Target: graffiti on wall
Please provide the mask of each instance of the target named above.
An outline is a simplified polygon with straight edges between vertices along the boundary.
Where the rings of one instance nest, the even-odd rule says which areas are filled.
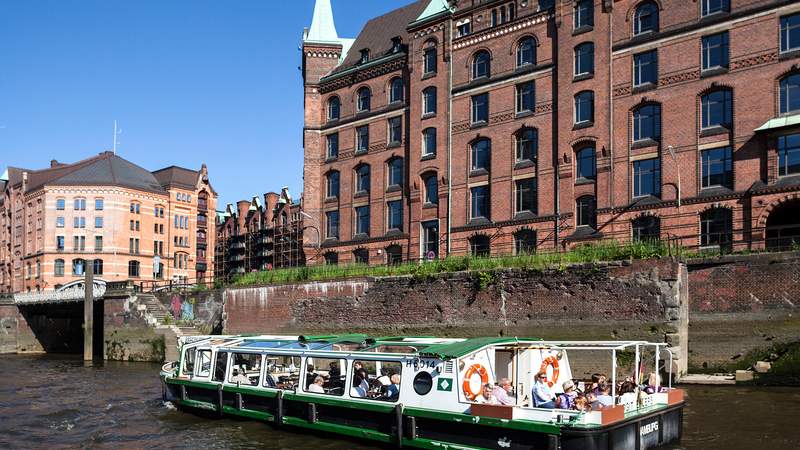
[[[171,306],[173,317],[176,320],[190,321],[195,319],[194,312],[194,306],[195,300],[191,298],[184,299],[181,295],[173,294],[171,301]]]

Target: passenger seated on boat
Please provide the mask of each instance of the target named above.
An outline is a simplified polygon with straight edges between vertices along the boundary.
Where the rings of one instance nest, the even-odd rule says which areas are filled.
[[[516,405],[516,399],[513,394],[513,387],[511,381],[507,378],[499,378],[498,385],[494,387],[492,393],[494,398],[498,404],[503,405]]]
[[[399,374],[392,374],[390,378],[390,382],[391,384],[387,387],[385,395],[389,400],[395,400],[399,398],[401,378]]]
[[[637,390],[636,384],[630,381],[626,381],[622,383],[619,389],[620,394],[617,401],[617,404],[624,404],[634,402],[636,402],[637,398],[636,390]]]
[[[363,388],[362,384],[364,381],[360,371],[354,372],[352,387],[351,386],[350,396],[352,397],[365,398],[367,394],[367,390]]]
[[[242,384],[250,385],[251,383],[250,379],[242,372],[240,372],[238,368],[233,368],[233,375],[230,380],[231,383]]]
[[[363,368],[359,368],[356,373],[358,374],[361,379],[360,387],[365,391],[363,392],[369,392],[370,390],[369,376],[367,371]]]
[[[597,396],[600,393],[598,388],[601,383],[605,383],[607,378],[606,375],[599,373],[594,373],[592,376],[592,380],[591,389]]]
[[[540,372],[536,374],[532,391],[532,395],[534,407],[552,409],[556,407],[553,393],[547,383],[546,378],[546,372]]]
[[[322,385],[326,382],[322,376],[316,376],[313,381],[308,387],[307,391],[317,393],[326,393]]]
[[[391,369],[385,368],[381,368],[380,373],[381,371],[381,376],[376,380],[381,384],[379,385],[387,387],[392,384],[391,379],[393,372]]]
[[[660,386],[659,387],[658,391],[662,392],[666,391],[663,386],[659,375],[653,372],[649,374],[649,376],[644,388],[644,392],[648,394],[652,394],[657,392],[656,385]]]
[[[309,387],[314,381],[318,375],[315,372],[315,368],[313,364],[307,364],[306,383],[306,389],[310,388]]]
[[[493,387],[491,383],[487,383],[482,386],[480,395],[476,396],[474,402],[481,404],[498,404],[497,400],[493,397],[492,393],[493,391]]]
[[[582,395],[578,394],[574,401],[573,409],[578,411],[587,412],[591,411],[592,409],[589,399],[588,395]],[[590,395],[594,395],[591,392]]]
[[[566,380],[562,385],[563,393],[558,395],[556,399],[556,407],[562,409],[573,409],[577,395],[574,383],[570,380]]]
[[[614,405],[614,398],[610,394],[611,390],[611,386],[605,382],[601,382],[598,386],[599,393],[596,397],[596,400],[600,407],[610,407]]]
[[[334,361],[329,364],[329,369],[328,374],[330,383],[334,383],[336,381],[341,381],[341,372],[337,363],[338,362]]]

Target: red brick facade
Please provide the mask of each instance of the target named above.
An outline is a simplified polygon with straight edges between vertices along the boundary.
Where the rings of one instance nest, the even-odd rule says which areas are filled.
[[[639,235],[675,238],[688,247],[758,248],[785,241],[764,239],[796,234],[800,186],[794,156],[778,157],[786,137],[799,134],[800,88],[794,89],[794,75],[799,73],[800,3],[783,0],[686,1],[682,0],[494,1],[469,0],[449,3],[451,9],[421,17],[432,6],[424,0],[370,21],[354,43],[304,43],[305,121],[304,210],[316,219],[323,238],[318,247],[315,236],[305,236],[308,263],[320,263],[325,254],[343,264],[367,253],[369,264],[388,263],[387,249],[399,249],[401,259],[422,259],[432,248],[438,256],[488,251],[492,256],[530,249],[546,251],[601,238],[627,241]],[[518,136],[526,130],[536,130],[535,157],[517,159]],[[576,123],[576,94],[592,92],[593,102],[588,119]],[[400,187],[390,186],[389,161],[402,157],[403,177]],[[485,121],[473,119],[473,104],[485,93],[489,98]],[[402,140],[389,143],[389,119],[402,117]],[[390,228],[390,202],[401,200],[402,226]],[[435,155],[423,155],[425,129],[436,129]],[[370,110],[357,113],[358,93],[364,86],[371,90]],[[489,52],[489,76],[474,73],[478,53]],[[357,168],[369,166],[369,189],[357,193]],[[369,126],[369,146],[356,155],[358,127]],[[403,79],[403,100],[390,104],[392,78]],[[426,113],[423,98],[430,87],[436,87],[436,113]],[[368,229],[357,232],[357,207],[369,206]],[[521,106],[518,92],[525,83],[533,83],[534,99]],[[327,178],[333,172],[339,173],[339,195],[327,195]],[[486,165],[471,146],[483,140],[491,144]],[[338,235],[331,237],[326,213],[339,211]],[[428,48],[436,48],[435,72],[425,69],[425,55]],[[338,157],[328,157],[327,140],[338,132]],[[332,97],[340,99],[340,117],[329,120],[328,109]],[[535,58],[518,53],[526,38],[535,43]],[[593,55],[576,62],[576,49],[591,42]],[[431,175],[436,176],[438,202],[427,195]],[[518,190],[535,185],[535,205]],[[488,207],[473,211],[482,194],[488,197]],[[436,224],[438,233],[425,235],[427,224]],[[358,62],[363,49],[369,49],[369,56]],[[722,11],[705,11],[720,2]],[[651,54],[656,65],[646,65]],[[578,199],[587,207],[579,212]],[[717,107],[719,97],[728,101]]]

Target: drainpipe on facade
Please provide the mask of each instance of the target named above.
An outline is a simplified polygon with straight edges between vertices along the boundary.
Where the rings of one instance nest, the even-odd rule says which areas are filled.
[[[610,166],[609,171],[608,194],[610,208],[614,208],[613,184],[614,180],[614,161],[613,157],[614,153],[614,135],[613,80],[613,4],[609,1],[608,18],[608,49],[609,84],[608,88],[609,102],[609,145],[608,143]]]
[[[559,242],[560,210],[560,193],[559,189],[560,183],[560,163],[558,143],[559,137],[558,127],[556,126],[553,130],[551,155],[554,167],[554,212],[555,216],[553,233],[554,239],[554,249],[558,252]],[[553,58],[556,62],[556,72],[552,79],[553,88],[552,91],[552,100],[553,106],[551,115],[558,121],[559,110],[558,103],[559,99],[558,80],[559,64],[558,59],[558,38],[553,40]],[[554,28],[553,33],[557,38],[558,26],[556,23],[556,16],[554,12],[553,19],[553,24]],[[558,5],[563,9],[563,2]]]
[[[448,71],[448,112],[447,116],[448,124],[447,153],[447,181],[448,185],[447,190],[447,230],[446,257],[450,256],[451,244],[452,192],[452,176],[451,172],[452,150],[452,113],[453,97],[452,92],[453,84],[453,73],[452,69],[453,53],[452,41],[453,19],[451,14],[448,23],[448,35],[446,39],[448,47],[448,59],[447,63]]]

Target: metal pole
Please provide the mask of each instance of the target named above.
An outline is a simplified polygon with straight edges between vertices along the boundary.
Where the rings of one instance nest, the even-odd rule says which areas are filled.
[[[660,346],[656,346],[655,351],[655,369],[656,377],[655,384],[656,382],[655,388],[655,392],[659,392],[660,382],[659,359],[660,355],[659,350],[660,350]]]
[[[612,349],[612,354],[612,398],[616,398],[616,371],[617,367],[616,360],[616,349]]]
[[[94,316],[93,305],[94,301],[93,294],[93,260],[84,260],[84,272],[85,276],[84,289],[85,293],[84,298],[84,361],[91,361],[93,358],[93,314]]]
[[[635,381],[638,386],[640,383],[639,369],[640,363],[640,357],[639,346],[638,343],[635,347]]]

